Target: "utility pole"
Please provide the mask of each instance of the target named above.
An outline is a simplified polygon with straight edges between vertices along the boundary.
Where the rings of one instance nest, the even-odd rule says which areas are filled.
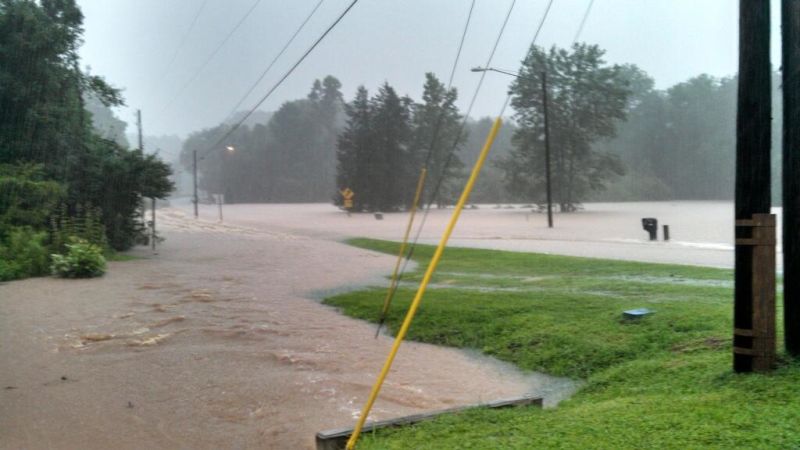
[[[769,371],[775,359],[775,262],[774,215],[770,215],[771,79],[770,54],[770,2],[758,0],[740,0],[738,97],[737,101],[735,214],[736,224],[733,359],[733,368],[735,372]]]
[[[141,115],[141,111],[137,108],[136,118],[137,122],[138,142],[138,147],[139,151],[143,153],[143,143],[142,130]],[[145,204],[144,199],[142,199],[141,210],[141,217],[142,223],[146,223],[146,209],[147,209]]]
[[[548,224],[548,228],[553,228],[552,199],[551,188],[551,162],[549,129],[548,112],[547,78],[546,71],[542,71],[542,82],[543,104],[544,125],[545,143],[546,192]]]
[[[783,114],[783,216],[784,290],[784,326],[785,346],[788,353],[794,356],[800,356],[800,277],[800,223],[800,127],[800,71],[800,0],[782,0],[781,6],[782,26],[782,54]]]
[[[138,147],[140,151],[143,151],[143,138],[142,129],[141,110],[137,109],[137,118],[138,140]]]
[[[150,240],[152,252],[155,254],[156,250],[156,199],[151,196],[151,218],[150,227],[151,231]],[[144,152],[143,141],[142,125],[141,110],[137,109],[137,119],[138,141],[139,149],[142,153]],[[146,208],[143,204],[143,215]]]
[[[198,211],[198,204],[199,200],[198,198],[197,175],[197,151],[193,150],[193,193],[194,215],[195,219],[198,219],[199,216]]]

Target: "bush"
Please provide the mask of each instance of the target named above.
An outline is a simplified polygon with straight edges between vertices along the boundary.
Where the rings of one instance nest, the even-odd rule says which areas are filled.
[[[87,278],[101,276],[105,271],[106,265],[106,261],[103,255],[103,249],[99,246],[88,242],[82,239],[73,238],[71,244],[66,244],[67,252],[65,255],[53,254],[51,269],[53,275],[68,278]]]
[[[108,245],[104,226],[102,222],[102,213],[100,209],[89,205],[76,205],[71,212],[66,204],[62,203],[54,214],[50,217],[51,251],[57,253],[65,253],[67,249],[66,245],[76,238],[106,249]]]
[[[35,232],[31,227],[19,227],[11,229],[5,244],[0,243],[0,281],[4,281],[40,275],[47,273],[49,259],[45,241],[47,236],[45,232]]]

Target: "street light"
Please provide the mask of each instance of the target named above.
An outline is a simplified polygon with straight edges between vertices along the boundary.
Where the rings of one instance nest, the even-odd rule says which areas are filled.
[[[217,199],[218,203],[218,207],[219,221],[223,223],[223,205],[225,193],[225,174],[227,165],[225,161],[227,156],[223,155],[222,171],[220,179],[221,179],[220,188],[221,191],[218,195]],[[233,154],[236,150],[233,145],[228,145],[224,147],[228,154]]]
[[[545,134],[545,155],[546,177],[546,191],[547,203],[548,227],[553,229],[552,197],[551,192],[551,174],[550,151],[549,125],[548,118],[548,108],[547,81],[546,72],[542,71],[542,93]],[[471,69],[472,72],[486,72],[491,71],[519,78],[522,76],[515,72],[489,67],[482,67],[478,66]]]
[[[194,216],[196,220],[199,216],[198,206],[199,200],[198,196],[197,175],[197,160],[205,160],[205,156],[201,157],[198,159],[196,150],[193,150],[193,190]],[[221,223],[223,219],[222,208],[222,193],[218,196],[219,218]],[[233,154],[236,150],[234,146],[228,145],[224,147],[228,154]],[[224,179],[224,166],[223,168],[223,172],[220,177]],[[224,163],[224,156],[223,158],[223,165]]]

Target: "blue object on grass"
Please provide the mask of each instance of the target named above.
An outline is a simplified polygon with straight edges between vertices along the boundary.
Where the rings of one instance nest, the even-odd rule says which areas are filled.
[[[639,308],[637,309],[627,310],[623,312],[623,317],[626,319],[638,319],[651,314],[655,312],[647,308]]]

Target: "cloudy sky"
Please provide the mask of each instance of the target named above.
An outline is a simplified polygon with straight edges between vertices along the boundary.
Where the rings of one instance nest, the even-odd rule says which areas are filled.
[[[124,91],[128,107],[118,110],[118,116],[132,124],[135,108],[142,108],[146,134],[185,134],[222,122],[319,0],[205,0],[182,0],[78,0],[85,14],[85,43],[82,49],[83,63]],[[342,81],[344,95],[349,99],[359,84],[373,91],[386,80],[400,92],[419,99],[425,71],[430,71],[447,80],[471,0],[361,0],[288,80],[260,108],[273,111],[283,102],[305,96],[313,80],[331,73]],[[595,0],[580,40],[595,43],[606,49],[609,63],[635,63],[655,78],[657,87],[664,88],[701,73],[727,77],[736,71],[738,0]],[[512,0],[478,0],[453,85],[459,89],[461,106],[465,107],[480,76],[468,69],[484,64]],[[492,66],[515,71],[527,49],[548,0],[518,0]],[[270,88],[352,0],[325,0],[295,41],[240,109],[249,108]],[[537,44],[566,46],[571,43],[590,0],[555,0]],[[502,104],[510,77],[490,72],[472,115],[496,115]],[[773,63],[779,67],[779,14],[777,1],[773,0]],[[202,71],[197,71],[253,5],[255,9]]]

